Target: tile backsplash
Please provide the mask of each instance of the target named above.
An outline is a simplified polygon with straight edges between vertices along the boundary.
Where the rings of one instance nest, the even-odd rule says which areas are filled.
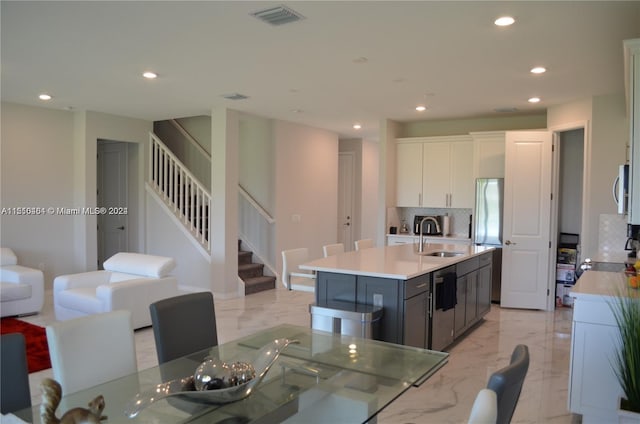
[[[415,215],[450,215],[450,233],[454,235],[464,236],[468,236],[469,228],[469,222],[472,209],[434,208],[389,208],[388,214],[389,220],[389,225],[397,226],[399,231],[403,221],[405,220],[411,232]]]
[[[627,228],[627,218],[625,215],[613,214],[600,214],[599,219],[598,246],[598,250],[602,252],[623,251],[627,238],[626,234]]]

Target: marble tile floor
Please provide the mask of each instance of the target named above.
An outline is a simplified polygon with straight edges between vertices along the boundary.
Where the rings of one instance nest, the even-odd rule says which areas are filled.
[[[553,312],[505,309],[493,304],[491,312],[461,340],[449,348],[450,356],[449,363],[418,388],[411,388],[387,407],[378,417],[378,424],[417,424],[462,423],[467,422],[469,412],[477,392],[486,385],[489,375],[495,370],[507,364],[514,346],[520,343],[528,345],[531,357],[530,366],[512,423],[580,423],[582,418],[567,411],[567,396],[572,310],[568,308],[561,308]],[[308,305],[313,302],[313,293],[290,292],[282,288],[254,294],[247,297],[215,301],[218,335],[220,344],[281,323],[309,325]],[[135,332],[138,368],[143,369],[157,365],[152,328],[145,328]],[[51,292],[48,292],[42,313],[21,319],[44,327],[54,319]],[[40,404],[39,383],[41,379],[53,375],[50,369],[29,375],[33,404]]]

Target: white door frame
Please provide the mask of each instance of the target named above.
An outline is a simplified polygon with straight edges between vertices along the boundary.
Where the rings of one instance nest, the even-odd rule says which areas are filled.
[[[552,193],[554,193],[551,204],[550,239],[552,243],[552,252],[557,252],[558,218],[558,196],[560,184],[560,159],[559,150],[560,134],[569,131],[583,129],[583,169],[581,219],[580,246],[583,246],[585,240],[590,240],[591,234],[591,230],[588,224],[587,207],[590,203],[590,195],[591,153],[590,122],[586,120],[555,126],[549,128],[553,136],[553,142],[555,153],[552,158]],[[550,255],[549,274],[549,289],[551,294],[555,292],[556,271],[555,266],[556,259],[555,255]],[[555,309],[555,296],[550,296],[548,300],[547,310],[551,311]]]

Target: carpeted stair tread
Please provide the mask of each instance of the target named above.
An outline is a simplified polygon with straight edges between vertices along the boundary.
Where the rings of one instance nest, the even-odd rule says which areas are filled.
[[[276,278],[272,276],[268,276],[264,275],[264,265],[260,263],[253,263],[253,252],[244,250],[242,250],[242,244],[240,240],[238,242],[238,276],[245,282],[245,295],[251,294],[267,290],[275,289],[275,284]]]
[[[262,276],[256,277],[248,278],[244,280],[245,284],[245,295],[247,295],[275,288],[275,282],[276,278],[272,276]]]
[[[252,259],[252,252],[248,251],[239,251],[238,254],[238,264],[241,265],[247,264],[251,263]]]

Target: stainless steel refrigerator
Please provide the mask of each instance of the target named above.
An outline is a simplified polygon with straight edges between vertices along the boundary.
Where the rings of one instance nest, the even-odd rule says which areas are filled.
[[[476,180],[476,192],[474,230],[474,244],[478,245],[495,247],[493,255],[492,278],[492,302],[499,303],[500,299],[502,258],[502,237],[504,180],[501,178],[480,178]]]

